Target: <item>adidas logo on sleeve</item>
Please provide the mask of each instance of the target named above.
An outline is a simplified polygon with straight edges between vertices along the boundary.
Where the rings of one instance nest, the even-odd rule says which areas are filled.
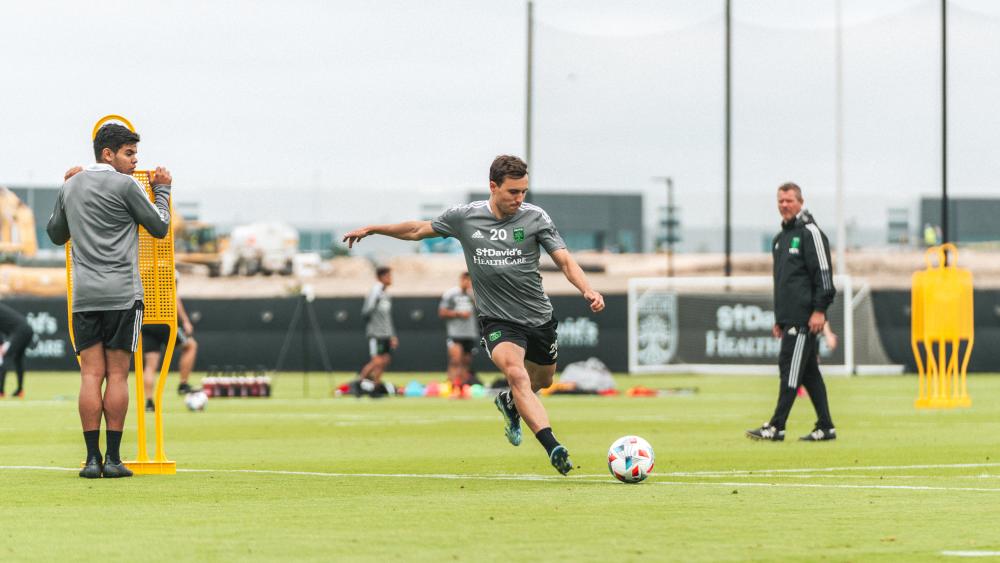
[[[480,239],[484,238],[484,236],[481,231],[477,230],[476,230],[471,237],[471,238],[476,239]]]

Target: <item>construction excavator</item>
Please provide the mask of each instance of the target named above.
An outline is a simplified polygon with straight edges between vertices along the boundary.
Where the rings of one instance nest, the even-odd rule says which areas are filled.
[[[32,259],[36,257],[38,250],[35,221],[33,212],[15,193],[4,187],[0,187],[0,295],[64,296],[66,292],[66,276],[64,267],[40,267],[31,265]]]

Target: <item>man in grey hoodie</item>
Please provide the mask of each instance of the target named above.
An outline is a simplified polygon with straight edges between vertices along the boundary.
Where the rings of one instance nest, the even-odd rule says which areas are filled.
[[[151,202],[144,187],[131,176],[136,166],[139,135],[118,124],[108,123],[99,130],[93,142],[96,163],[84,169],[75,168],[68,171],[46,230],[53,243],[63,245],[72,238],[73,330],[81,367],[79,410],[87,452],[87,461],[79,476],[88,478],[132,476],[132,472],[121,462],[119,450],[129,399],[127,381],[132,355],[139,340],[143,311],[143,291],[138,262],[138,225],[142,225],[155,238],[165,238],[170,228],[169,202],[172,179],[168,169],[157,167],[151,178],[155,201]],[[102,413],[106,423],[106,455],[102,461],[99,440]],[[102,397],[102,383],[107,380]]]

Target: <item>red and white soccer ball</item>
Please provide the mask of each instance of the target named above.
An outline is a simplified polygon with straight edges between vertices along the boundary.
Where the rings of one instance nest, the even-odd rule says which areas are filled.
[[[638,483],[646,479],[653,469],[654,463],[654,452],[649,443],[641,437],[628,435],[620,438],[611,445],[608,454],[608,467],[612,474],[619,480],[626,483]]]

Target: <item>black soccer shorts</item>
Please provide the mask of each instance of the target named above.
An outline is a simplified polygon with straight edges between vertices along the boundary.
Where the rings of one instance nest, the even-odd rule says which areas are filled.
[[[76,354],[97,344],[103,344],[105,349],[116,349],[134,352],[138,343],[141,330],[144,307],[143,302],[140,300],[135,302],[131,308],[122,310],[115,310],[74,312],[72,318]]]
[[[481,341],[488,354],[492,358],[493,349],[502,342],[510,342],[524,349],[526,360],[539,365],[551,365],[556,363],[558,355],[557,320],[553,318],[549,322],[537,327],[532,327],[509,321],[481,316],[480,321],[481,332],[483,336]]]
[[[392,355],[393,351],[391,345],[391,338],[381,338],[369,337],[369,352],[371,357],[386,354]]]
[[[169,329],[168,325],[152,324],[144,326],[141,330],[143,350],[145,352],[155,352],[164,349],[169,339]],[[188,336],[184,334],[183,330],[178,327],[175,343],[175,347],[182,348],[188,340]]]
[[[473,338],[453,338],[449,337],[446,342],[448,347],[450,347],[454,344],[457,344],[461,346],[464,353],[472,353],[475,348],[477,344],[477,339]]]

